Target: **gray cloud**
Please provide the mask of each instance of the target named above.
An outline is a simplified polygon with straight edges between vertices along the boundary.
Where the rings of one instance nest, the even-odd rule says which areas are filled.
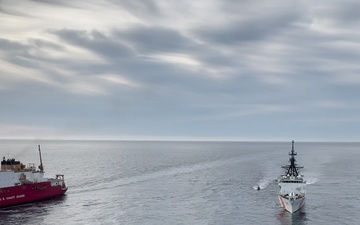
[[[201,30],[198,32],[202,39],[205,39],[224,44],[234,44],[243,42],[264,40],[265,39],[276,35],[280,32],[286,32],[292,25],[291,23],[295,21],[296,17],[293,15],[285,15],[269,18],[264,17],[262,18],[254,18],[243,20],[237,21],[224,27],[212,27],[206,30]]]
[[[331,138],[348,139],[356,138],[342,136],[341,132],[358,126],[358,94],[359,78],[357,29],[358,19],[355,9],[360,5],[350,1],[343,4],[335,1],[323,7],[321,2],[316,3],[280,1],[255,3],[251,1],[214,1],[203,3],[204,11],[196,11],[200,6],[190,1],[173,2],[145,1],[107,1],[103,4],[65,2],[66,7],[61,7],[61,15],[67,16],[67,10],[79,12],[79,17],[73,20],[84,18],[89,10],[96,8],[104,16],[87,22],[85,27],[80,28],[72,23],[55,23],[49,15],[43,14],[49,21],[35,19],[39,11],[29,12],[20,2],[15,9],[11,4],[1,5],[8,12],[16,12],[17,19],[22,18],[32,25],[31,30],[2,33],[0,41],[0,93],[1,114],[0,127],[7,127],[12,131],[22,127],[39,128],[53,131],[53,135],[67,137],[76,133],[82,136],[181,136],[206,137],[210,136],[231,137],[249,137],[260,139],[268,137],[287,138],[290,133],[304,139],[322,139],[321,126],[336,130]],[[31,1],[36,6],[45,6],[57,12],[56,1]],[[7,13],[2,16],[10,21],[14,15]],[[108,21],[119,21],[118,25]],[[181,13],[174,10],[181,8]]]
[[[121,43],[121,40],[117,40],[111,39],[102,33],[95,30],[90,32],[77,30],[61,29],[63,30],[54,30],[48,32],[55,34],[61,39],[67,42],[76,46],[80,46],[86,48],[104,56],[114,59],[123,58],[128,57],[134,54],[130,48],[125,45]]]
[[[22,17],[32,17],[29,14],[20,12],[14,9],[7,9],[9,8],[3,5],[5,5],[4,1],[0,1],[0,15],[2,14],[6,14],[11,16]]]
[[[156,3],[156,1],[150,0],[135,0],[131,1],[123,0],[110,0],[113,4],[118,5],[123,8],[127,10],[126,11],[139,17],[145,17],[143,18],[149,17],[158,16],[162,14]]]
[[[20,52],[18,51],[23,52],[25,49],[26,51],[26,46],[20,43],[13,41],[12,41],[5,39],[0,39],[0,46],[2,51],[5,51]]]
[[[115,37],[120,39],[125,38],[128,42],[132,43],[132,46],[140,52],[174,52],[172,53],[188,51],[192,48],[196,47],[192,40],[184,36],[176,30],[162,27],[158,26],[148,27],[142,26],[138,26],[127,30],[119,31],[115,31]]]
[[[332,4],[324,6],[314,10],[315,15],[317,15],[319,19],[330,21],[336,25],[337,26],[344,26],[346,27],[355,25],[359,23],[360,21],[360,16],[358,12],[359,12],[360,8],[360,3],[356,1],[344,1],[343,4],[338,5],[334,5]]]

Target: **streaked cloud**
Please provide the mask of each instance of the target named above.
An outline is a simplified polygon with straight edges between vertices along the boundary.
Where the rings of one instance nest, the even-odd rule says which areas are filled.
[[[109,74],[111,75],[101,75],[100,74],[99,79],[102,79],[112,83],[121,85],[125,86],[134,87],[141,87],[141,85],[128,79],[118,75],[113,75]]]
[[[56,137],[95,137],[104,138],[129,137],[133,139],[151,137],[200,139],[206,137],[250,139],[293,138],[295,134],[304,139],[327,139],[356,140],[356,133],[359,129],[358,120],[359,71],[360,47],[358,26],[360,22],[358,12],[360,4],[354,0],[340,1],[289,1],[281,0],[239,1],[219,0],[197,1],[134,0],[76,1],[29,0],[23,1],[1,0],[0,5],[0,15],[2,19],[0,26],[0,127],[4,130],[0,137],[7,138],[18,132],[21,137],[43,136],[49,129]],[[326,137],[320,134],[323,125],[327,131]]]

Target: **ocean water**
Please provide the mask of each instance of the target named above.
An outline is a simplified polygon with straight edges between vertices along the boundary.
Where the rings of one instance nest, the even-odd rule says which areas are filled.
[[[302,171],[307,181],[307,201],[305,207],[299,212],[292,215],[284,211],[280,206],[277,199],[279,188],[275,181],[282,172],[281,166],[288,163],[288,153],[291,149],[291,142],[148,142],[126,141],[34,141],[4,140],[0,142],[0,156],[19,159],[24,163],[32,162],[39,163],[37,145],[41,144],[43,160],[47,178],[63,172],[69,189],[65,196],[28,204],[0,209],[0,224],[124,224],[152,224],[156,225],[169,224],[281,224],[305,225],[316,224],[360,224],[360,143],[311,143],[295,142],[295,149],[298,153],[297,162],[305,167]],[[262,187],[260,191],[255,190],[257,186]]]

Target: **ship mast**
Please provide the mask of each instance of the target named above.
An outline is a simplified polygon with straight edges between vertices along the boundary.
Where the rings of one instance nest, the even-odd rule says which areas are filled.
[[[39,168],[42,173],[44,170],[43,163],[42,162],[42,158],[41,154],[40,145],[38,145],[39,154],[40,158],[40,163]]]
[[[292,140],[292,149],[290,153],[289,152],[290,157],[289,161],[290,163],[289,165],[283,166],[281,167],[285,169],[286,173],[285,175],[288,176],[295,176],[295,177],[299,176],[299,169],[300,169],[304,168],[301,166],[297,166],[295,157],[297,154],[294,150],[294,140]]]

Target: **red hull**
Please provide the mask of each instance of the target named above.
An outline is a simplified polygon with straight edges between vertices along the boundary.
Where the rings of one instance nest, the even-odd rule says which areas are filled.
[[[2,188],[0,188],[0,207],[4,207],[14,205],[22,204],[35,201],[41,200],[58,196],[63,195],[67,190],[67,188],[62,188],[61,185],[55,186],[51,186],[51,182],[43,182],[39,183],[26,184],[17,186]]]

